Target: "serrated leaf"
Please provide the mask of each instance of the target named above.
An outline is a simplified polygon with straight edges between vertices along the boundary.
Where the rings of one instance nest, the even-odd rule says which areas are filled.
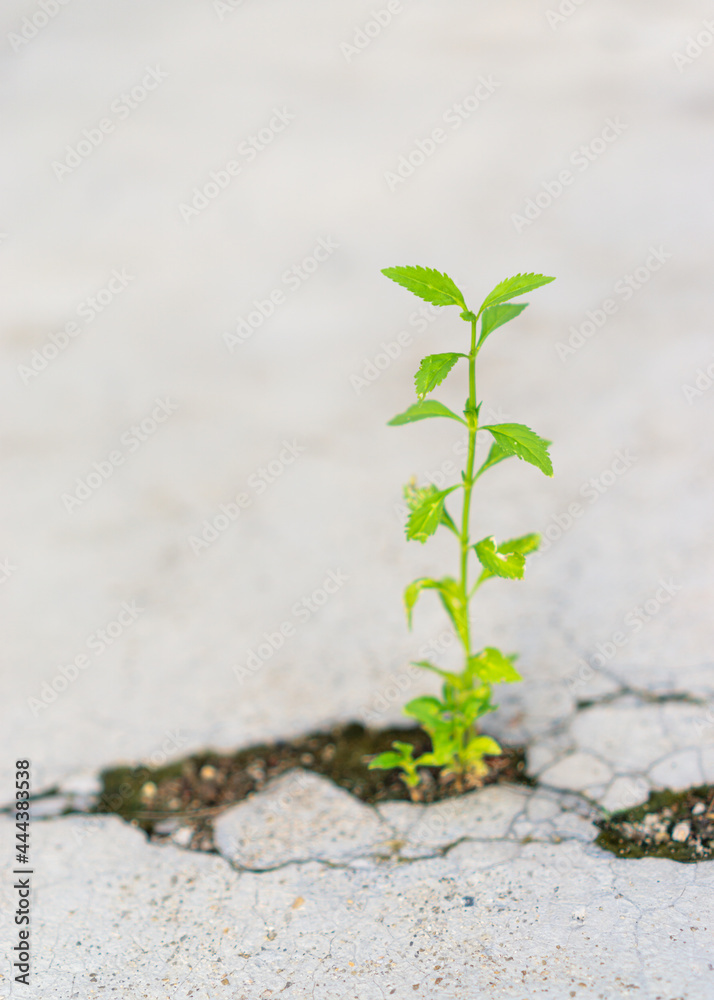
[[[481,313],[488,307],[507,301],[514,297],[528,292],[553,281],[556,278],[533,273],[520,273],[499,283],[489,294],[484,301],[481,307]]]
[[[466,425],[465,421],[443,404],[435,400],[424,400],[410,406],[404,413],[398,415],[387,423],[391,426],[397,426],[433,417],[446,417],[454,419]]]
[[[437,386],[442,383],[458,360],[466,355],[459,353],[447,353],[430,355],[422,359],[419,369],[414,377],[417,395],[422,399]]]
[[[489,684],[520,681],[522,678],[513,666],[512,660],[497,649],[492,647],[487,647],[477,655],[469,657],[468,662],[469,672],[475,673],[480,679]]]
[[[532,464],[549,476],[553,476],[553,469],[548,450],[549,442],[539,436],[525,425],[514,423],[505,423],[481,428],[490,432],[501,449],[507,454],[516,456]]]
[[[515,305],[511,304],[495,305],[485,309],[482,316],[481,334],[477,345],[479,348],[491,332],[518,316],[527,307],[527,303]]]
[[[479,469],[474,477],[474,481],[480,477],[484,472],[508,458],[513,457],[513,453],[506,452],[494,441],[490,450],[486,460]]]
[[[497,548],[494,537],[490,536],[473,545],[475,552],[484,569],[490,575],[511,579],[522,579],[525,566],[525,556],[519,552],[509,553],[503,553]]]
[[[418,487],[412,482],[404,486],[404,496],[410,511],[416,510],[427,496],[432,496],[439,492],[436,486],[433,483],[423,487]],[[448,528],[454,533],[459,534],[458,529],[445,507],[442,512],[441,524]]]
[[[444,523],[444,505],[445,499],[456,487],[441,491],[437,490],[431,491],[422,497],[418,505],[414,507],[408,519],[406,527],[407,539],[419,541],[425,543],[427,539],[435,533],[440,524]]]
[[[419,266],[402,266],[382,269],[382,273],[386,276],[422,299],[434,305],[440,306],[457,305],[463,310],[467,310],[463,295],[449,276],[436,270]]]

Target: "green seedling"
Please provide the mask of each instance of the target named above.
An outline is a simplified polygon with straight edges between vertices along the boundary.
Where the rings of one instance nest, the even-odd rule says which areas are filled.
[[[454,305],[471,328],[469,353],[453,352],[429,355],[422,360],[414,379],[418,401],[389,422],[393,427],[431,418],[446,418],[461,423],[468,431],[467,461],[460,482],[441,490],[433,484],[418,487],[413,481],[403,490],[409,513],[406,528],[407,539],[425,543],[441,526],[458,540],[459,574],[438,579],[419,578],[407,586],[404,597],[408,622],[411,629],[413,609],[423,591],[436,591],[464,651],[464,666],[460,673],[445,670],[426,660],[415,664],[441,677],[442,695],[413,698],[403,709],[407,715],[417,720],[431,739],[432,751],[413,759],[413,745],[395,741],[393,750],[374,757],[369,768],[399,769],[413,799],[418,797],[419,767],[437,766],[445,778],[454,778],[459,788],[477,786],[487,771],[484,756],[501,754],[501,748],[495,740],[478,732],[478,719],[496,707],[492,702],[492,685],[522,680],[514,666],[515,657],[490,646],[477,651],[472,646],[470,604],[481,585],[490,578],[522,579],[527,556],[539,547],[540,535],[530,534],[498,543],[492,535],[473,541],[470,518],[473,488],[486,471],[514,456],[535,466],[549,477],[553,471],[548,449],[550,443],[519,422],[480,425],[476,386],[476,359],[490,334],[525,310],[526,304],[513,304],[508,301],[555,280],[539,274],[519,274],[502,282],[491,291],[476,314],[469,309],[460,290],[448,276],[432,269],[414,266],[387,268],[381,273],[436,307]],[[468,363],[468,395],[462,416],[429,396],[462,360]],[[487,431],[492,439],[490,450],[478,469],[476,465],[477,431]],[[445,501],[460,492],[461,510],[458,519],[450,515]],[[477,571],[470,577],[471,563]]]

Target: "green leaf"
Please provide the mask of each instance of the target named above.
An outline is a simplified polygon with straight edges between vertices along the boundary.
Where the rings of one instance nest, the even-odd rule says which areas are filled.
[[[490,703],[490,687],[486,686],[482,686],[480,690],[469,693],[466,698],[461,701],[459,707],[459,716],[463,723],[466,729],[470,728],[477,719],[492,710]]]
[[[441,717],[443,710],[443,705],[437,698],[430,696],[422,696],[408,702],[403,709],[404,713],[422,723],[422,725],[431,727],[438,726],[443,723]]]
[[[508,540],[502,543],[498,547],[498,552],[503,553],[519,553],[525,556],[535,551],[539,548],[541,537],[538,533],[531,533],[515,539]]]
[[[403,761],[403,756],[398,753],[387,751],[378,755],[371,760],[368,765],[368,769],[392,769],[401,766]]]
[[[532,273],[520,274],[516,275],[501,282],[492,290],[484,301],[481,307],[481,313],[488,307],[507,301],[514,297],[528,292],[553,281],[556,278]]]
[[[382,270],[383,274],[425,301],[438,306],[457,305],[463,310],[467,310],[463,295],[449,276],[436,270],[419,266],[389,267]]]
[[[518,552],[504,553],[498,548],[492,535],[476,543],[473,547],[478,558],[485,570],[491,575],[512,579],[522,579],[525,566],[525,556]]]
[[[502,754],[502,749],[498,742],[490,737],[486,736],[478,736],[469,742],[463,752],[464,760],[470,762],[479,760],[485,755],[489,755],[496,756]]]
[[[446,417],[454,419],[466,425],[465,421],[443,404],[435,400],[424,400],[410,406],[404,413],[400,414],[387,423],[391,426],[397,426],[432,417]]]
[[[508,540],[498,545],[496,552],[507,556],[514,555],[518,555],[523,558],[527,555],[537,550],[540,544],[540,534],[534,533],[515,539]],[[481,561],[484,568],[478,581],[479,584],[495,575],[500,575],[488,569],[482,559]],[[518,579],[522,578],[523,573]]]
[[[513,667],[512,659],[501,653],[497,648],[487,647],[478,654],[468,658],[468,668],[470,673],[474,673],[482,680],[490,684],[506,682],[515,682],[523,679]]]
[[[511,423],[504,423],[481,428],[490,432],[503,452],[509,455],[515,455],[539,468],[548,476],[553,476],[553,469],[548,450],[549,442],[539,436],[523,424]]]
[[[527,307],[527,303],[515,305],[511,304],[499,305],[495,305],[485,309],[482,316],[481,334],[477,345],[479,348],[489,335],[494,330],[515,318]]]
[[[439,492],[437,488],[433,483],[423,487],[417,487],[413,481],[404,487],[404,497],[410,510],[414,511],[421,506],[424,500],[429,496],[433,496]],[[453,532],[458,535],[459,531],[450,515],[445,508],[442,511],[442,516],[441,523]]]
[[[457,487],[452,487],[446,490],[440,491],[435,489],[423,496],[418,506],[414,507],[408,519],[406,527],[407,539],[419,541],[425,543],[429,537],[435,533],[440,524],[444,523],[444,499]]]
[[[438,592],[443,605],[463,645],[468,648],[469,621],[468,616],[468,602],[460,584],[455,579],[446,577],[439,581]]]
[[[468,356],[460,353],[447,353],[430,355],[422,359],[419,369],[414,378],[417,395],[422,399],[444,380],[458,360]]]
[[[406,608],[409,627],[411,628],[412,622],[413,609],[422,591],[426,589],[437,589],[439,586],[438,582],[429,578],[419,578],[407,586],[404,593],[404,599]]]
[[[463,645],[468,648],[468,602],[460,584],[452,578],[448,577],[438,581],[428,578],[420,578],[408,585],[405,591],[404,597],[409,625],[411,628],[413,607],[422,591],[428,589],[436,589],[444,607]]]
[[[479,469],[474,477],[474,481],[480,477],[484,472],[508,458],[513,457],[513,454],[505,452],[498,444],[494,442],[491,448],[486,460]]]

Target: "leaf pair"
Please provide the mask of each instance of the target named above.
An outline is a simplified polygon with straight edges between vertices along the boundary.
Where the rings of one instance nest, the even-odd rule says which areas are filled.
[[[486,461],[477,474],[476,479],[488,468],[509,457],[515,456],[537,467],[548,476],[552,476],[553,469],[548,450],[550,442],[538,435],[525,425],[517,423],[503,423],[481,427],[493,436],[497,450],[492,449]],[[412,405],[403,413],[389,421],[389,426],[398,426],[433,417],[447,417],[458,421],[466,425],[465,421],[443,404],[435,400],[424,400]]]
[[[465,312],[469,312],[463,294],[449,276],[434,269],[417,266],[402,266],[382,269],[383,274],[422,299],[436,306],[457,305]],[[489,308],[505,302],[519,295],[524,294],[554,280],[552,277],[532,273],[520,274],[520,273],[499,283],[489,294],[481,305],[479,315]],[[493,329],[517,315],[525,307],[511,307],[519,310],[493,323],[482,339]]]

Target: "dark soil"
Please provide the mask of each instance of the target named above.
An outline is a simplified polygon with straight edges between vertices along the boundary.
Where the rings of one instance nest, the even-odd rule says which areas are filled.
[[[229,756],[206,751],[157,769],[123,767],[102,772],[103,791],[95,812],[115,813],[157,838],[168,836],[180,827],[190,827],[193,831],[186,846],[209,851],[212,847],[212,818],[219,812],[259,791],[271,780],[296,767],[324,775],[365,802],[375,803],[390,800],[410,800],[410,795],[396,770],[369,770],[366,758],[390,749],[395,738],[415,745],[415,756],[432,748],[427,735],[419,728],[396,728],[374,731],[352,722],[328,732],[313,733],[294,740],[251,747]],[[500,782],[532,783],[525,775],[525,756],[522,748],[507,748],[502,755],[484,758],[489,770],[480,785]],[[444,779],[438,768],[423,768],[418,801],[429,803],[456,796],[476,786],[461,787],[456,779]]]
[[[701,786],[681,792],[664,791],[651,794],[647,802],[635,808],[614,814],[608,820],[596,823],[602,830],[595,843],[622,858],[660,857],[682,862],[695,862],[714,858],[714,786]]]

